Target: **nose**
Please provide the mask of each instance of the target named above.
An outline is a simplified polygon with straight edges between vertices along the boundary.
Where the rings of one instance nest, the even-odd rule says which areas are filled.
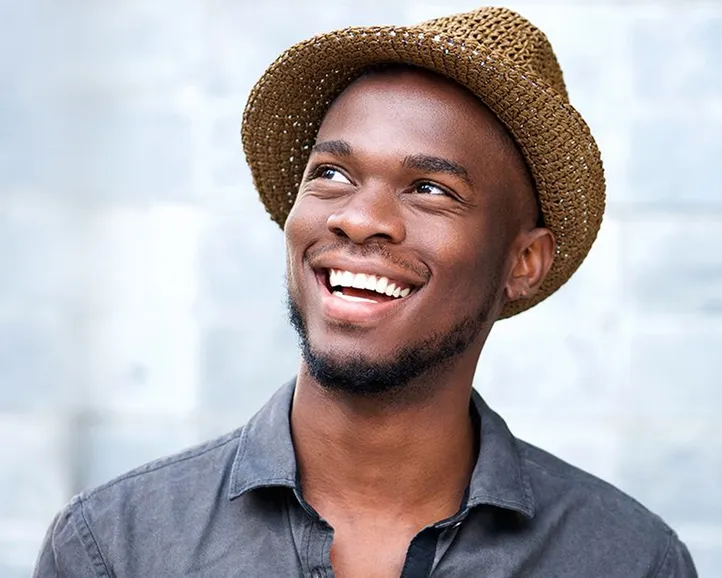
[[[400,200],[394,191],[387,186],[379,185],[371,185],[364,187],[360,187],[348,197],[348,200],[328,217],[327,224],[329,230],[339,236],[346,237],[357,244],[364,244],[373,241],[383,240],[393,243],[400,243],[405,239],[406,231],[399,204]]]

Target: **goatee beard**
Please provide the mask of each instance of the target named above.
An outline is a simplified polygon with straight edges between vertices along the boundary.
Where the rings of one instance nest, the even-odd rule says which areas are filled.
[[[411,384],[420,382],[422,377],[432,378],[423,380],[426,384],[453,359],[468,349],[476,339],[488,321],[490,312],[495,301],[494,295],[490,293],[475,315],[461,321],[444,333],[438,333],[404,347],[392,358],[384,361],[370,361],[361,354],[340,356],[334,356],[332,352],[317,352],[310,343],[306,324],[299,306],[289,290],[287,296],[287,308],[290,323],[297,332],[302,355],[311,377],[319,384],[328,390],[363,397],[394,397],[408,390]]]

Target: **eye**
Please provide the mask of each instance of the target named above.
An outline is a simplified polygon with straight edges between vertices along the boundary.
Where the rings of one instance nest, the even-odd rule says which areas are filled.
[[[415,187],[416,192],[423,194],[437,196],[450,196],[447,190],[437,185],[430,182],[419,182]]]
[[[314,178],[320,178],[326,180],[343,183],[350,184],[350,180],[345,176],[343,172],[336,168],[328,166],[320,166],[314,173]]]

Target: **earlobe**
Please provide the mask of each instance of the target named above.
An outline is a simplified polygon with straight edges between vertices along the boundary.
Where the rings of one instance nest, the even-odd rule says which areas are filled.
[[[515,301],[533,296],[538,290],[545,278],[553,262],[555,249],[555,242],[553,234],[550,230],[543,228],[537,228],[526,233],[521,241],[515,264],[510,274],[505,290],[508,301]]]
[[[518,259],[516,264],[509,277],[505,290],[506,296],[508,301],[514,301],[525,298],[530,294],[531,288],[529,285],[529,278],[526,272],[526,264],[524,261],[524,256],[520,256]]]

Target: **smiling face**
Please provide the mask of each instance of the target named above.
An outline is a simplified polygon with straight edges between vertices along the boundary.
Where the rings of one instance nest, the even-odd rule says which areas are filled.
[[[370,74],[356,81],[334,102],[322,123],[295,202],[285,226],[287,249],[287,278],[291,319],[300,334],[304,360],[311,376],[324,386],[369,395],[400,389],[409,382],[464,355],[476,357],[506,298],[515,298],[534,288],[536,269],[528,276],[527,247],[540,237],[535,228],[536,207],[528,173],[496,118],[466,89],[430,73],[408,70]]]

